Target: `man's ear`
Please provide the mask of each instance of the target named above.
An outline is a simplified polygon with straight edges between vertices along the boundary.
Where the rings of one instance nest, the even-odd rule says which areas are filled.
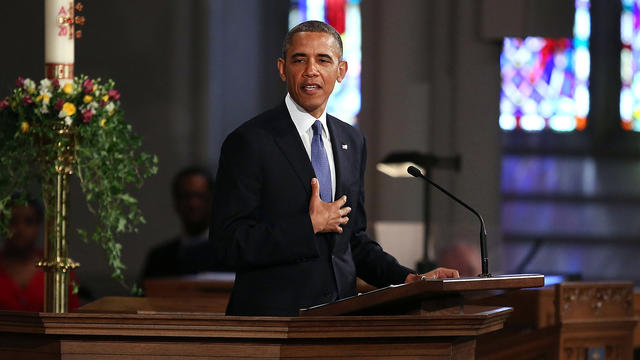
[[[340,82],[343,80],[346,75],[346,73],[348,69],[348,65],[347,61],[342,61],[339,63],[338,70],[338,74],[337,81]]]
[[[285,60],[281,58],[278,58],[277,62],[277,66],[281,80],[284,82],[286,82],[285,68]]]

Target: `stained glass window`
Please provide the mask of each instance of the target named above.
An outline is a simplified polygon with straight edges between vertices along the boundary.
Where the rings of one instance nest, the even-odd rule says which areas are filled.
[[[620,107],[621,125],[624,130],[640,131],[640,0],[622,0],[622,9],[620,29],[622,46],[621,55],[621,80],[622,86],[620,96]]]
[[[360,0],[292,0],[289,16],[289,28],[307,20],[318,20],[326,22],[335,28],[341,35],[344,48],[343,58],[348,62],[348,70],[346,76],[341,83],[337,83],[327,105],[327,112],[350,124],[355,125],[361,108],[361,24]]]
[[[529,131],[538,131],[549,129],[558,132],[569,132],[586,128],[590,102],[588,85],[590,69],[589,41],[591,28],[589,8],[590,4],[589,0],[576,0],[575,7],[574,38],[561,38],[557,39],[536,37],[516,38],[505,38],[500,60],[502,83],[499,124],[502,129],[507,131],[518,129]]]

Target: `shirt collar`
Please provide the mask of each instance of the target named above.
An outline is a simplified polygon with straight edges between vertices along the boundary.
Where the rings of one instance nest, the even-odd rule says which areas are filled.
[[[306,134],[309,130],[316,120],[320,120],[323,126],[323,133],[328,136],[328,131],[326,119],[326,108],[318,119],[315,118],[304,109],[297,104],[291,97],[288,92],[286,98],[285,96],[285,101],[287,108],[295,126],[300,134]]]
[[[180,237],[181,245],[181,247],[187,247],[203,243],[209,240],[209,228],[208,228],[200,234],[196,236],[192,236],[183,231]]]

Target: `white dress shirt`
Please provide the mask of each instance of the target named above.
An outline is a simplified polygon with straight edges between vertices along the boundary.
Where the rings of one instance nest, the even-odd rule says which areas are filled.
[[[326,120],[326,109],[318,119],[315,118],[305,110],[293,101],[289,94],[287,94],[285,101],[288,111],[299,134],[308,156],[311,161],[311,146],[313,135],[313,131],[312,126],[316,120],[320,120],[322,124],[322,138],[325,149],[327,155],[330,168],[332,187],[332,194],[331,198],[335,199],[336,181],[334,158],[329,133]]]

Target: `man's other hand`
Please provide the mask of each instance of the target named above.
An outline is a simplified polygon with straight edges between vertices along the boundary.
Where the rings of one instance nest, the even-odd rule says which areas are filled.
[[[424,277],[426,279],[449,278],[459,278],[459,274],[458,270],[440,267],[423,274],[408,274],[405,280],[405,283],[409,283],[419,281]]]
[[[341,226],[347,223],[349,219],[346,215],[350,213],[351,209],[350,207],[344,207],[347,201],[346,194],[331,203],[322,201],[319,194],[319,181],[314,177],[311,182],[312,192],[309,208],[309,212],[314,230],[314,233],[329,232],[343,233],[343,230]]]

